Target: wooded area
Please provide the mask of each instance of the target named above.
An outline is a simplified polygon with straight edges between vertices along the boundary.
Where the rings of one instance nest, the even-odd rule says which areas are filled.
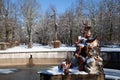
[[[75,3],[73,4],[64,11],[65,12],[61,14],[57,13],[57,11],[54,5],[50,6],[47,11],[46,10],[44,14],[42,8],[38,0],[15,0],[15,2],[12,2],[12,0],[0,0],[0,42],[22,43],[29,44],[29,47],[32,47],[32,43],[35,43],[48,44],[56,39],[60,40],[62,42],[60,43],[66,44],[70,46],[74,44],[74,43],[77,39],[77,36],[82,35],[83,27],[83,21],[87,20],[89,25],[92,27],[92,33],[98,35],[98,38],[101,44],[116,44],[120,45],[120,0],[100,0],[99,3],[95,2],[97,0],[75,0]],[[57,27],[56,25],[57,22]],[[56,37],[57,35],[57,39]]]

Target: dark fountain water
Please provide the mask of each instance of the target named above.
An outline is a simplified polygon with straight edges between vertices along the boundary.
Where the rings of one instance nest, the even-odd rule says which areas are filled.
[[[6,69],[13,68],[18,69],[12,73],[8,74],[0,74],[0,80],[40,80],[39,74],[37,73],[38,71],[47,69],[51,66],[36,66],[32,67],[20,66],[16,66],[12,67],[8,67],[4,69]]]

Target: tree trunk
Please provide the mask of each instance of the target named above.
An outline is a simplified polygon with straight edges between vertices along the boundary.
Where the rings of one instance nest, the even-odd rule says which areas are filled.
[[[109,37],[110,43],[112,40],[113,28],[112,30],[113,26],[112,21],[110,23],[110,28]]]
[[[10,35],[10,31],[8,23],[8,19],[6,15],[5,19],[5,23],[6,35],[5,33],[6,40],[4,41],[9,42],[10,42],[10,38],[9,40]]]
[[[28,48],[32,48],[32,42],[33,44],[32,39],[32,31],[30,26],[30,30],[28,34],[29,34],[28,37],[29,35],[28,42]]]
[[[29,37],[28,44],[28,48],[32,48],[33,45],[31,44],[33,43],[32,40],[32,32],[30,32]]]

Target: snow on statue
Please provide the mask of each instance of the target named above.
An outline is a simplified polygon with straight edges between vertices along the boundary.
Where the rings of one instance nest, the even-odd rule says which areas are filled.
[[[87,23],[83,23],[84,24],[84,32],[83,32],[83,37],[82,36],[78,36],[78,41],[77,42],[75,42],[75,45],[76,45],[76,51],[74,52],[74,56],[75,58],[72,58],[76,60],[71,60],[75,62],[71,62],[72,63],[71,66],[73,66],[73,67],[78,67],[78,69],[79,71],[85,71],[92,74],[102,73],[103,72],[103,65],[102,62],[103,61],[101,57],[99,56],[99,43],[98,43],[97,36],[93,37],[93,36],[90,30],[91,28],[90,26],[89,27]],[[69,73],[69,71],[67,71],[68,73],[66,73],[66,71],[64,71],[65,74],[68,74]],[[71,67],[67,68],[67,70]],[[59,68],[60,69],[60,68]]]

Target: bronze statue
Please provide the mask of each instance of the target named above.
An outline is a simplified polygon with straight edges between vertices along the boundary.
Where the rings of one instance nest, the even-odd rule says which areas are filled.
[[[97,36],[93,37],[91,32],[91,28],[92,27],[88,26],[87,22],[82,24],[84,25],[84,27],[83,36],[78,36],[78,40],[79,41],[75,42],[76,50],[74,53],[74,57],[76,58],[73,58],[74,60],[70,62],[68,61],[69,62],[69,66],[78,67],[78,70],[81,71],[85,71],[92,74],[102,73],[103,71],[103,66],[102,61],[103,61],[101,57],[99,55],[99,44],[97,38]],[[64,64],[61,64],[61,67],[65,74],[68,74],[69,72],[69,68],[72,68],[70,67],[69,67],[65,69],[63,68],[65,67]]]
[[[90,66],[89,61],[90,60],[94,60],[92,61],[93,63],[95,59],[96,62],[96,64],[100,62],[98,61],[102,62],[102,59],[100,58],[96,50],[93,48],[98,48],[99,46],[98,42],[96,38],[97,38],[97,36],[93,37],[92,38],[92,34],[90,30],[91,29],[90,25],[89,27],[87,23],[83,23],[84,27],[84,30],[83,37],[79,36],[78,39],[78,40],[79,41],[75,42],[76,48],[76,52],[75,50],[74,55],[77,61],[78,67],[79,65],[79,70],[82,71],[86,71],[84,70],[91,72],[91,71],[92,70],[88,69]],[[87,65],[88,66],[88,63],[89,65],[89,67],[87,67],[84,65]],[[97,53],[94,53],[95,54],[93,57],[93,53],[94,52],[95,52]],[[96,54],[98,56],[95,56]],[[91,58],[95,58],[93,59]]]

